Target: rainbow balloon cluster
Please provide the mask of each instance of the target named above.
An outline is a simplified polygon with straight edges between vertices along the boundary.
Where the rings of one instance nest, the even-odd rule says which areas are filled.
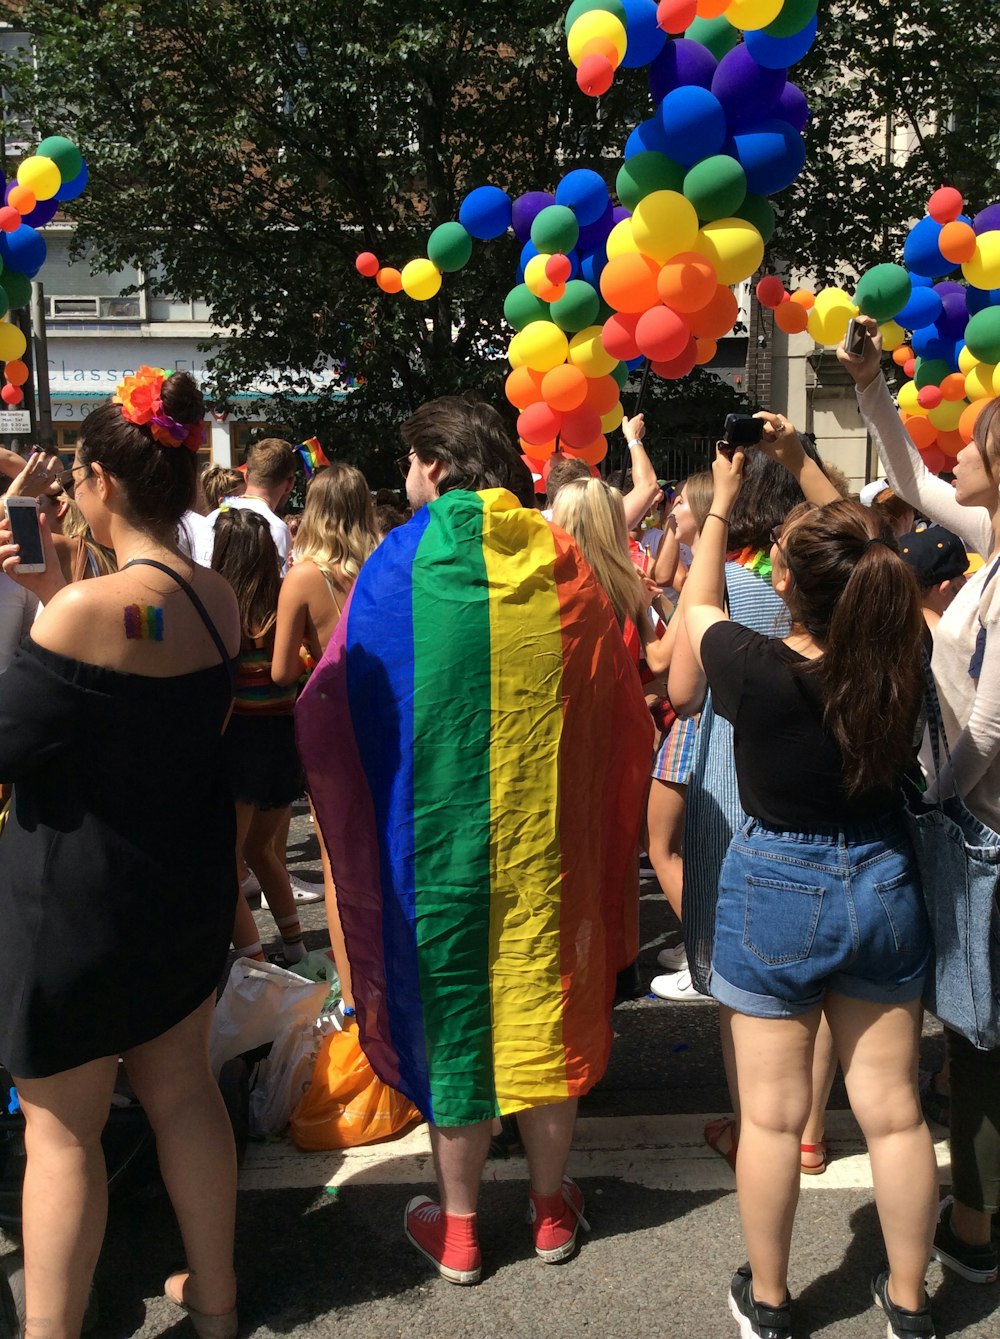
[[[20,163],[14,181],[6,184],[0,174],[4,202],[0,209],[0,318],[0,359],[5,360],[4,381],[0,398],[8,406],[20,405],[29,373],[22,356],[26,350],[26,339],[19,327],[9,320],[9,312],[28,303],[31,296],[31,280],[38,274],[46,257],[46,242],[37,229],[50,222],[62,203],[81,194],[87,183],[87,169],[79,151],[69,139],[61,136],[51,136],[42,141],[35,152]]]
[[[440,290],[443,275],[461,269],[471,258],[474,240],[494,240],[512,229],[522,248],[515,283],[503,306],[512,330],[506,396],[519,411],[518,430],[526,461],[539,475],[556,447],[595,466],[607,452],[607,436],[623,419],[620,391],[631,370],[647,359],[656,375],[674,380],[715,357],[716,341],[732,329],[739,311],[733,288],[758,270],[776,221],[768,198],[790,186],[805,164],[802,131],[809,116],[806,97],[788,78],[788,67],[804,55],[815,39],[817,0],[598,0],[574,0],[566,16],[567,43],[582,91],[597,96],[609,87],[617,69],[646,68],[654,112],[629,133],[615,186],[617,205],[601,175],[587,168],[573,169],[553,192],[531,191],[513,200],[495,185],[479,186],[463,199],[457,222],[444,223],[429,236],[426,255],[398,269],[383,266],[371,251],[357,257],[357,269],[385,291],[427,301]]]
[[[1000,394],[1000,201],[971,216],[963,213],[964,201],[958,190],[944,186],[931,196],[926,215],[910,229],[903,248],[903,265],[883,262],[862,274],[853,296],[838,288],[827,288],[813,297],[801,290],[789,295],[775,275],[761,280],[756,289],[760,303],[774,310],[776,324],[790,334],[805,329],[819,344],[836,345],[843,339],[849,319],[860,312],[879,321],[883,343],[906,379],[897,395],[900,415],[929,468],[936,472],[950,467],[959,450],[971,440],[975,421],[988,400]]]

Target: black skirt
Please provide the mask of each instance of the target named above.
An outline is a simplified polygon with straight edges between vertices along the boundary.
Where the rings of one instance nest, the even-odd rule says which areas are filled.
[[[287,807],[305,793],[304,774],[297,754],[293,714],[287,714],[268,716],[233,715],[226,732],[226,749],[234,800],[264,810]]]

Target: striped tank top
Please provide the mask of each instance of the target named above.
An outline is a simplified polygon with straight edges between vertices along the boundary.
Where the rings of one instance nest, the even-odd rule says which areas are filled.
[[[234,714],[257,717],[290,714],[294,709],[297,693],[297,684],[285,688],[273,682],[270,672],[272,652],[270,648],[249,647],[241,652],[236,673],[235,689]]]

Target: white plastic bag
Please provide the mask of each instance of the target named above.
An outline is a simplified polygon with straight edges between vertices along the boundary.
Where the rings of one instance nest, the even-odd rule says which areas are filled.
[[[281,1135],[287,1127],[293,1110],[310,1086],[320,1040],[315,1020],[300,1020],[285,1026],[274,1042],[269,1056],[258,1064],[250,1099],[250,1132],[255,1135]]]
[[[225,1061],[239,1054],[272,1042],[287,1028],[296,1023],[308,1024],[311,1029],[329,993],[328,983],[310,981],[275,965],[241,957],[233,965],[227,984],[214,1013],[210,1042],[210,1056],[213,1072],[217,1077]]]

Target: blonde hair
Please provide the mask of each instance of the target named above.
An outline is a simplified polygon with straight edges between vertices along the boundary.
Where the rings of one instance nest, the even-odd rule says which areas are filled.
[[[374,506],[366,480],[360,470],[341,462],[335,462],[315,476],[308,489],[303,514],[294,541],[295,562],[310,560],[326,575],[341,582],[352,583],[380,540]]]
[[[639,575],[629,558],[627,525],[621,493],[597,478],[570,480],[560,488],[554,505],[553,521],[575,539],[611,604],[620,627],[629,619],[638,627],[648,603]]]
[[[710,511],[714,494],[714,480],[711,471],[702,471],[687,477],[682,489],[699,534]]]
[[[95,540],[90,527],[75,501],[67,496],[67,506],[62,522],[62,533],[65,538],[80,540],[88,556],[92,558],[97,575],[104,576],[118,572],[115,551],[102,545]]]
[[[226,497],[242,495],[246,487],[246,479],[242,472],[234,468],[222,465],[213,464],[205,467],[200,476],[200,485],[209,510],[215,511]]]

